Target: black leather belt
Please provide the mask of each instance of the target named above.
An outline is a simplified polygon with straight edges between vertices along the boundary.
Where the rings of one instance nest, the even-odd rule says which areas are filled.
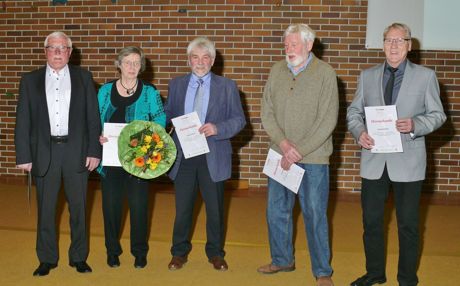
[[[54,143],[58,144],[67,143],[68,139],[68,136],[51,136],[51,141]]]

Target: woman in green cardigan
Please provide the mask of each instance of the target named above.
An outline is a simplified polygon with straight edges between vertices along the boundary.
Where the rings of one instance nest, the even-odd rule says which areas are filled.
[[[105,242],[107,253],[107,264],[111,267],[118,267],[120,263],[119,256],[122,252],[120,241],[123,201],[127,196],[130,215],[131,233],[130,231],[131,253],[135,257],[134,268],[144,268],[147,263],[148,244],[147,239],[148,217],[148,199],[149,181],[134,176],[125,171],[122,167],[104,167],[100,164],[98,171],[101,176]],[[98,99],[102,125],[107,122],[114,123],[129,123],[134,120],[152,121],[165,127],[165,115],[162,102],[159,93],[153,85],[138,79],[138,75],[145,70],[146,62],[144,52],[138,47],[131,46],[122,49],[118,54],[115,64],[119,72],[119,79],[103,84],[98,93]],[[107,138],[101,135],[100,140],[101,145],[108,142]]]

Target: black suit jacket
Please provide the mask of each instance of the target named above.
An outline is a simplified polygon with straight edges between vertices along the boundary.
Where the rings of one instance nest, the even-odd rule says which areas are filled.
[[[17,109],[15,133],[16,159],[16,164],[23,164],[32,162],[32,175],[37,176],[44,176],[49,168],[51,158],[50,154],[51,142],[50,124],[46,99],[45,82],[46,66],[23,75],[21,79]],[[69,65],[69,70],[71,82],[71,95],[69,115],[68,149],[73,151],[68,154],[65,163],[77,172],[85,172],[86,157],[101,158],[101,146],[98,140],[101,133],[101,125],[99,115],[97,98],[92,75],[89,71],[76,66]]]

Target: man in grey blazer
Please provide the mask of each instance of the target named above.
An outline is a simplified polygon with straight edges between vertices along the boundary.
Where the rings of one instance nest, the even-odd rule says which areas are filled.
[[[231,177],[232,161],[232,151],[230,139],[234,136],[244,127],[246,123],[237,86],[234,81],[214,74],[210,71],[216,57],[216,50],[213,42],[203,37],[199,37],[191,41],[187,49],[188,60],[192,73],[172,79],[169,84],[169,91],[165,110],[168,123],[173,118],[196,111],[203,125],[198,130],[206,136],[210,152],[203,155],[185,159],[176,134],[172,135],[178,150],[177,159],[169,174],[170,178],[174,180],[176,213],[173,233],[171,253],[173,257],[168,266],[169,270],[178,270],[186,263],[188,254],[191,250],[190,234],[192,225],[193,212],[198,186],[206,208],[206,222],[207,240],[205,250],[209,261],[216,270],[226,271],[229,267],[224,259],[224,223],[223,219],[224,211],[224,181]]]
[[[397,279],[400,286],[411,286],[419,284],[416,273],[419,255],[419,204],[426,167],[426,157],[425,136],[437,129],[445,122],[446,118],[440,99],[439,85],[434,71],[412,63],[406,57],[411,48],[411,32],[406,24],[394,23],[385,29],[383,37],[386,59],[385,63],[365,70],[361,73],[355,97],[347,112],[348,129],[361,147],[361,171],[362,183],[361,198],[364,232],[363,237],[366,259],[366,274],[351,283],[352,286],[369,286],[386,282],[385,263],[384,228],[383,224],[385,203],[391,184],[394,194],[394,199],[398,224],[399,246],[400,247]],[[371,150],[374,145],[374,140],[366,131],[364,106],[382,106],[385,105],[396,105],[397,114],[396,129],[401,135],[403,153],[372,153]]]
[[[96,92],[91,73],[77,66],[67,65],[73,48],[69,37],[61,32],[52,32],[45,40],[45,53],[48,65],[23,75],[21,79],[17,109],[15,133],[16,161],[18,168],[32,173],[36,184],[38,216],[36,252],[41,265],[34,271],[33,276],[47,276],[50,270],[57,266],[59,255],[57,242],[55,213],[58,195],[63,180],[65,195],[69,206],[71,235],[71,243],[68,254],[71,266],[81,273],[92,272],[86,261],[88,254],[88,237],[86,223],[86,198],[88,174],[98,166],[101,156],[101,147],[98,140],[101,130]]]

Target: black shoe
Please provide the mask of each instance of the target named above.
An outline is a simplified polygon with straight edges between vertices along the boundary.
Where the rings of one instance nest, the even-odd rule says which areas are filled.
[[[386,278],[385,276],[377,277],[371,277],[366,274],[366,275],[363,276],[354,281],[349,285],[352,286],[371,286],[377,284],[382,284],[386,282]]]
[[[82,273],[91,273],[92,271],[92,270],[88,264],[87,265],[86,261],[83,261],[79,262],[70,262],[69,265],[76,268],[77,272]]]
[[[107,258],[107,263],[110,267],[115,268],[120,266],[120,261],[118,255],[108,255]]]
[[[136,256],[135,258],[134,267],[137,268],[143,268],[147,265],[147,261],[146,256]]]
[[[56,268],[57,266],[57,264],[50,263],[46,263],[40,262],[40,263],[37,269],[33,272],[33,276],[45,276],[49,274],[50,270]]]

